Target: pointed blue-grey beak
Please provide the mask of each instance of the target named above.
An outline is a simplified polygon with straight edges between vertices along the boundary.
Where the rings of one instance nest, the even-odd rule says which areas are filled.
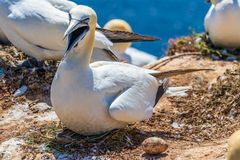
[[[84,21],[72,19],[70,22],[70,23],[65,33],[64,34],[64,39],[67,38],[67,44],[65,52],[65,56],[66,55],[78,44],[78,42],[84,38],[89,30],[89,28],[88,24],[83,22]]]

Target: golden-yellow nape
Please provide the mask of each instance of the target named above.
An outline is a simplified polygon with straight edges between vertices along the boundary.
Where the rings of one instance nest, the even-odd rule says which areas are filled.
[[[104,28],[109,30],[118,31],[123,31],[132,32],[132,29],[130,25],[125,21],[121,19],[114,19],[112,20],[111,20],[107,23],[105,24]]]
[[[132,29],[130,25],[125,21],[121,19],[114,19],[112,20],[111,20],[107,23],[105,24],[104,29],[112,30],[113,31],[117,31],[132,32]],[[123,54],[131,45],[131,43],[115,43],[113,46],[113,51],[117,53],[118,55],[118,53]]]
[[[220,2],[223,0],[210,0],[211,3],[215,6]]]

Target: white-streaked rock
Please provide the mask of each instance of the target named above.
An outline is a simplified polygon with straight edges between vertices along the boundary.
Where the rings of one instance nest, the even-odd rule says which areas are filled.
[[[16,138],[11,138],[13,139],[9,139],[9,140],[4,142],[0,144],[0,158],[3,160],[22,160],[23,156],[24,158],[24,153],[21,148],[25,143],[22,139]]]

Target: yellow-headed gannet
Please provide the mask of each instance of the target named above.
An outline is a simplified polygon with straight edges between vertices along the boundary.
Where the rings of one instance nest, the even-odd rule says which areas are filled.
[[[128,43],[114,43],[114,44],[112,48],[114,52],[115,53],[121,58],[130,63],[134,65],[141,66],[148,64],[157,60],[157,57],[154,56],[147,53],[134,48],[130,48],[131,44],[130,42]],[[119,19],[112,19],[114,20],[110,20],[109,22],[105,24],[104,28],[109,30],[118,31],[123,31],[132,32],[132,28],[131,27],[126,21]]]
[[[107,62],[105,61],[90,63],[91,58],[94,45],[94,41],[97,18],[95,11],[88,7],[80,5],[69,12],[72,18],[64,35],[67,37],[67,45],[65,55],[59,66],[52,84],[51,91],[51,101],[56,112],[61,121],[70,129],[82,135],[93,135],[123,127],[130,123],[149,119],[152,115],[160,83],[152,74],[157,75],[158,71],[153,71],[137,67],[133,65],[119,62]],[[165,91],[164,89],[163,89],[160,98]]]
[[[232,48],[239,48],[240,46],[240,31],[239,33],[240,25],[240,0],[207,0],[212,3],[212,5],[207,14],[205,18],[205,29],[207,33],[208,33],[213,44],[219,47]]]

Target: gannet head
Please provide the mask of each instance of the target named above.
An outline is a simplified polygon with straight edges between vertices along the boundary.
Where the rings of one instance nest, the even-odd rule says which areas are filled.
[[[65,53],[65,55],[70,52],[73,48],[78,46],[80,41],[83,41],[92,30],[92,33],[96,32],[95,31],[96,26],[97,18],[95,11],[91,8],[86,6],[80,5],[70,10],[69,15],[69,25],[64,35],[64,38],[67,37],[67,45]]]
[[[114,19],[112,20],[111,20],[107,23],[105,24],[104,28],[109,30],[116,31],[121,31],[132,32],[132,28],[131,27],[126,21],[119,19]],[[131,43],[115,43],[113,46],[113,50],[118,53],[124,53],[128,47],[129,48],[131,45]]]

